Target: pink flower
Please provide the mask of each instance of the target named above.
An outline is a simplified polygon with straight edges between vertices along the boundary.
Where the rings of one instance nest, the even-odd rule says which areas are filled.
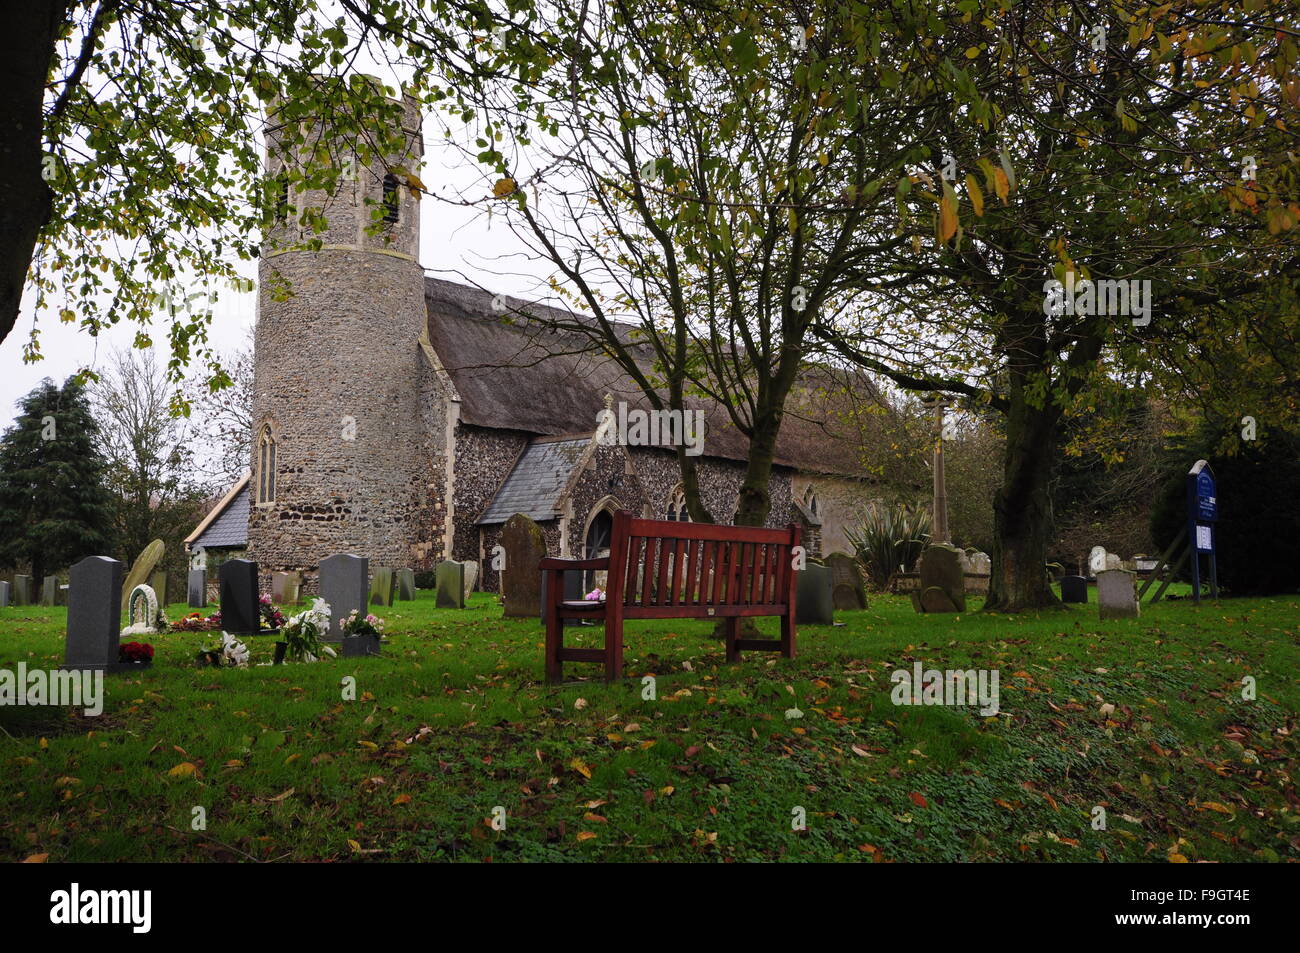
[[[584,597],[588,601],[602,601],[606,598],[604,592],[599,588],[595,588]]]

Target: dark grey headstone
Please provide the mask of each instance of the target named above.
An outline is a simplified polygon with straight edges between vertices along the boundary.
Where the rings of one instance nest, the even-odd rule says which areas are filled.
[[[223,563],[219,570],[220,592],[220,610],[223,630],[233,635],[256,634],[261,630],[259,607],[258,580],[258,563],[243,559],[230,559]]]
[[[536,522],[522,514],[515,514],[506,523],[499,538],[505,554],[505,565],[501,575],[501,591],[505,617],[537,618],[542,600],[540,562],[546,555],[544,536]]]
[[[207,574],[205,570],[198,569],[196,570],[189,570],[187,580],[188,605],[192,608],[201,608],[207,606]]]
[[[11,583],[7,581],[0,581],[0,608],[9,606],[11,601]]]
[[[320,595],[330,607],[331,617],[328,641],[339,641],[342,637],[340,622],[355,610],[364,615],[368,609],[368,559],[350,554],[337,554],[321,561],[319,568],[319,585]]]
[[[464,578],[465,567],[463,563],[452,561],[445,561],[438,564],[435,570],[436,600],[436,607],[456,609],[464,608],[465,589]]]
[[[965,580],[962,551],[950,545],[936,544],[927,547],[922,553],[919,563],[919,599],[914,599],[914,606],[920,605],[922,612],[966,612]],[[926,591],[933,588],[940,589],[947,599],[941,600],[931,596],[929,600],[925,599]]]
[[[401,569],[396,572],[396,599],[404,601],[414,600],[416,590],[414,570],[410,569]]]
[[[825,557],[824,563],[832,572],[832,594],[834,609],[839,610],[860,610],[868,607],[864,578],[857,559],[845,553],[831,553]]]
[[[42,583],[40,602],[41,606],[54,606],[58,604],[59,580],[57,575],[44,576]]]
[[[827,625],[833,624],[833,573],[829,567],[812,563],[808,563],[805,569],[797,573],[796,582],[796,624]]]
[[[1060,581],[1061,595],[1063,603],[1088,603],[1088,585],[1085,576],[1068,575],[1062,577]]]
[[[369,594],[370,603],[376,606],[391,607],[394,602],[395,579],[393,569],[386,567],[377,567],[374,571]]]
[[[119,635],[121,622],[120,595],[125,568],[120,561],[101,556],[90,556],[80,561],[71,568],[64,669],[113,670],[118,664]]]
[[[31,580],[30,576],[19,574],[14,575],[13,590],[13,604],[16,606],[23,606],[30,605],[32,601]]]

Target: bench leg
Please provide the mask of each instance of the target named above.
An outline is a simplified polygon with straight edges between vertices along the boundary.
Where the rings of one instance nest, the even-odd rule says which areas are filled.
[[[796,655],[796,626],[794,617],[792,613],[781,616],[781,655],[788,659],[794,659]]]
[[[547,572],[545,652],[545,675],[547,683],[556,684],[562,680],[562,663],[558,655],[563,644],[563,628],[556,597],[556,592],[561,576],[559,572]]]
[[[607,615],[604,623],[605,635],[605,677],[607,682],[613,682],[623,677],[623,636],[622,627],[623,621],[621,617]]]
[[[740,617],[732,616],[724,618],[724,627],[727,662],[735,662],[739,660],[740,650],[737,644],[740,630]]]

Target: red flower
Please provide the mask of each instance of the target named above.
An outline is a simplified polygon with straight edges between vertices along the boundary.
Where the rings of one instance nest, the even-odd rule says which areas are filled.
[[[126,662],[143,662],[152,660],[154,653],[154,647],[148,643],[131,642],[119,646],[119,661]]]

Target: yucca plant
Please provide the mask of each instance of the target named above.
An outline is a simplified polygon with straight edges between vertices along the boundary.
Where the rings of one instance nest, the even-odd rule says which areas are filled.
[[[855,549],[856,556],[866,569],[874,588],[881,590],[886,588],[892,575],[914,565],[931,538],[931,515],[927,507],[920,504],[901,503],[890,506],[876,506],[867,511],[859,527],[846,529],[846,534]]]

